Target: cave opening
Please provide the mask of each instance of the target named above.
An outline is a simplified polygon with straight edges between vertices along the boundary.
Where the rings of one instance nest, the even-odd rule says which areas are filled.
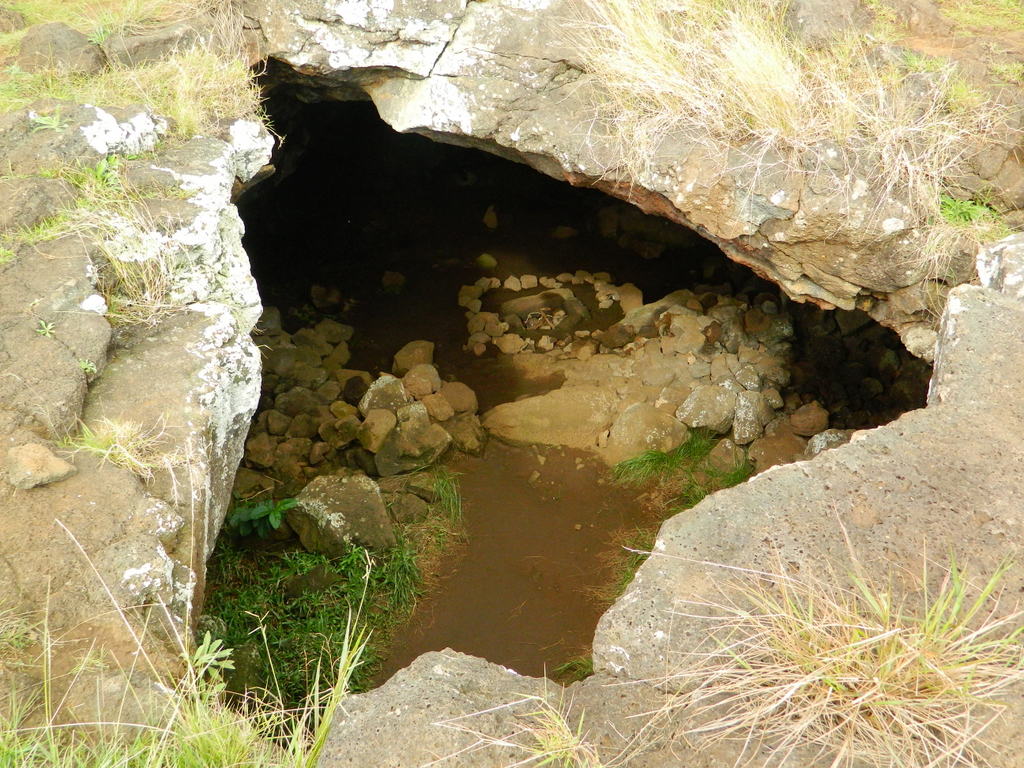
[[[801,459],[924,404],[930,368],[904,351],[897,337],[858,312],[833,312],[796,304],[696,233],[590,189],[577,188],[502,157],[391,130],[368,102],[302,102],[281,88],[271,93],[267,109],[280,136],[272,175],[243,192],[237,204],[246,226],[245,244],[266,310],[255,339],[264,357],[263,391],[235,488],[238,508],[250,510],[261,500],[307,499],[317,478],[355,478],[372,478],[345,512],[356,518],[372,499],[383,499],[386,516],[339,544],[288,506],[277,527],[227,526],[212,562],[208,613],[229,644],[245,646],[235,689],[264,685],[271,657],[308,656],[309,648],[289,648],[297,636],[330,635],[349,607],[370,616],[381,645],[370,652],[356,688],[372,687],[425,651],[451,647],[532,675],[570,676],[584,670],[595,623],[623,587],[662,519],[716,489],[777,463]],[[689,472],[686,488],[616,481],[615,463],[651,448],[676,456],[672,442],[698,446],[703,464]],[[246,639],[255,628],[247,614],[288,630],[263,646]],[[711,424],[696,411],[716,407],[715,398],[733,398],[728,423]],[[715,397],[689,408],[691,424],[665,430],[702,386]],[[737,400],[758,405],[753,434],[741,437]],[[353,597],[369,562],[382,591]],[[561,394],[542,411],[510,414],[508,407]],[[393,589],[414,570],[422,585],[396,598]],[[252,591],[259,579],[270,582],[269,592]]]

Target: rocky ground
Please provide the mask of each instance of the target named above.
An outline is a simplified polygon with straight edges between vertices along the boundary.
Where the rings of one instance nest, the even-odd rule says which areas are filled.
[[[251,412],[258,396],[258,358],[248,334],[259,313],[259,300],[240,241],[241,224],[230,200],[233,184],[254,174],[269,156],[270,137],[260,124],[242,121],[225,124],[218,135],[168,143],[166,120],[144,107],[117,109],[44,100],[28,108],[0,116],[0,155],[4,160],[0,220],[0,441],[0,496],[6,527],[0,545],[0,571],[5,608],[35,620],[46,610],[50,637],[62,650],[53,660],[53,684],[59,693],[73,681],[67,671],[91,667],[95,674],[80,677],[56,717],[76,721],[102,717],[123,700],[126,680],[117,668],[151,671],[138,658],[138,636],[150,628],[149,663],[158,668],[176,667],[190,611],[202,599],[206,561],[221,524]],[[61,23],[30,30],[15,64],[30,72],[57,66],[77,78],[106,65],[97,47]],[[143,325],[125,325],[123,312],[130,298],[144,305],[150,296],[129,295],[113,275],[160,276],[159,303]],[[164,55],[192,33],[187,25],[156,40],[121,39],[120,45],[139,57]],[[82,192],[82,168],[106,179],[106,193],[122,207],[112,211]],[[6,684],[37,686],[39,667],[13,662],[0,666]],[[138,700],[145,700],[151,681],[141,676]],[[43,650],[37,645],[25,651],[29,658]]]

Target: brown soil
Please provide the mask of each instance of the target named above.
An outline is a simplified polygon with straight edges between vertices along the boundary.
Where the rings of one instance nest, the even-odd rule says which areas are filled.
[[[584,453],[563,449],[533,449],[511,447],[492,440],[482,458],[460,456],[449,468],[459,473],[468,543],[440,565],[451,573],[418,604],[406,629],[398,629],[392,649],[377,678],[381,683],[422,653],[448,647],[502,664],[524,674],[541,675],[577,655],[588,655],[596,623],[605,606],[594,593],[613,577],[607,564],[617,536],[639,523],[642,513],[634,491],[611,485],[606,468]]]

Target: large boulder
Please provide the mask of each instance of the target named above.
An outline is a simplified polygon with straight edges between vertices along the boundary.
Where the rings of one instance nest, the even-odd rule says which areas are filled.
[[[371,384],[359,401],[359,410],[365,416],[373,409],[383,409],[396,412],[402,407],[410,403],[411,399],[405,389],[401,380],[388,374],[384,374]]]
[[[297,534],[306,549],[333,557],[343,556],[353,542],[369,547],[384,548],[396,545],[396,536],[377,482],[362,473],[354,470],[342,470],[334,475],[323,475],[315,479],[297,495],[298,505],[287,512],[287,521]]]
[[[575,386],[555,390],[545,394],[499,405],[484,414],[482,421],[484,427],[494,436],[511,443],[557,445],[578,448],[595,448],[600,435],[611,426],[617,401],[615,395],[606,388],[594,386]]]

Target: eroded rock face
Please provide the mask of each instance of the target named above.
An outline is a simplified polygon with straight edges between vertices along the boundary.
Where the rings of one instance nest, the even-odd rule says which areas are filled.
[[[915,329],[914,353],[929,357],[932,346],[920,335],[931,323],[920,288],[924,272],[898,253],[913,255],[918,245],[911,209],[899,200],[874,189],[876,173],[830,141],[809,149],[803,167],[823,170],[793,172],[786,158],[758,153],[757,160],[725,164],[738,169],[722,174],[723,158],[742,159],[744,147],[709,148],[667,139],[645,173],[634,179],[622,172],[622,151],[606,126],[595,120],[595,107],[603,98],[599,85],[584,70],[567,30],[576,6],[568,0],[524,0],[413,2],[394,7],[369,3],[346,3],[333,8],[314,1],[248,0],[245,11],[260,32],[264,54],[288,66],[272,68],[271,82],[301,84],[325,99],[371,98],[382,118],[397,130],[417,132],[438,140],[479,148],[529,164],[542,172],[577,185],[594,186],[697,231],[719,244],[728,255],[782,286],[791,297],[829,307],[862,308],[904,336]],[[818,41],[837,31],[863,23],[863,12],[848,2],[844,15],[823,14],[821,4],[806,2],[794,8],[790,21],[800,32]]]

